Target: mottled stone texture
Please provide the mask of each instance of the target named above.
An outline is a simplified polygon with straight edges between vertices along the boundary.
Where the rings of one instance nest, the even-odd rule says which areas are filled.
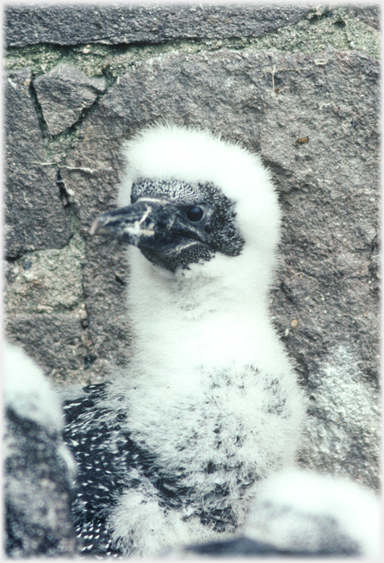
[[[308,443],[301,455],[302,463],[316,469],[350,475],[374,488],[378,488],[378,290],[378,217],[379,144],[378,140],[379,64],[362,52],[328,50],[314,55],[221,50],[191,54],[176,50],[129,66],[74,126],[77,133],[67,156],[54,166],[45,166],[44,140],[50,140],[26,69],[10,75],[8,107],[9,151],[8,240],[8,333],[38,359],[48,374],[59,380],[97,381],[128,362],[130,351],[130,324],[124,301],[124,291],[129,272],[123,246],[88,236],[91,221],[100,213],[113,208],[124,165],[120,153],[121,143],[143,127],[166,120],[181,125],[205,127],[260,153],[272,173],[284,213],[282,229],[281,263],[271,297],[271,309],[278,331],[296,365],[301,380],[310,397],[310,423],[308,429]],[[367,25],[376,25],[375,8],[356,12],[356,17],[368,19]],[[155,41],[172,19],[165,10],[161,26],[153,21]],[[23,8],[8,30],[12,34],[30,8]],[[34,81],[38,98],[38,82],[53,86],[49,74]],[[36,41],[43,41],[43,28],[36,25]],[[116,41],[111,30],[104,38],[91,40]],[[222,19],[232,8],[221,8]],[[187,8],[179,13],[201,13]],[[73,8],[75,30],[77,9]],[[83,42],[79,29],[74,34]],[[54,33],[48,25],[46,33]]]
[[[6,32],[5,37],[7,45],[12,46],[34,45],[40,43],[52,43],[62,45],[76,45],[89,42],[93,43],[116,44],[143,42],[159,42],[182,38],[210,38],[257,37],[300,20],[308,12],[309,7],[304,5],[288,6],[260,6],[247,4],[225,5],[215,6],[196,3],[188,5],[182,3],[178,5],[155,5],[141,6],[137,5],[113,7],[109,6],[8,6],[5,11]]]
[[[106,86],[106,82],[104,78],[98,79],[91,79],[75,68],[69,65],[61,64],[48,73],[39,77],[35,80],[34,85],[38,101],[42,109],[43,115],[50,134],[55,135],[62,132],[67,128],[71,126],[78,121],[84,109],[89,108],[95,101],[98,95],[102,94],[105,90]]]
[[[59,190],[56,184],[56,172],[48,162],[38,118],[30,91],[31,79],[31,71],[26,69],[9,73],[5,82],[6,98],[5,129],[6,171],[7,179],[5,201],[6,205],[5,228],[6,250],[7,256],[14,258],[26,252],[46,248],[60,248],[66,245],[72,232],[69,220],[61,203]]]
[[[378,30],[380,29],[380,7],[377,5],[368,6],[370,5],[362,5],[364,6],[354,7],[351,8],[355,14],[357,18]]]

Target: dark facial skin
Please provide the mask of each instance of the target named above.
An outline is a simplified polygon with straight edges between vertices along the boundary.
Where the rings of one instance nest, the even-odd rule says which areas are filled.
[[[235,224],[234,204],[217,188],[211,184],[199,184],[195,186],[173,180],[167,181],[153,181],[145,179],[135,183],[132,188],[131,205],[103,214],[96,219],[91,230],[91,234],[101,235],[137,246],[148,260],[173,272],[178,268],[188,268],[189,264],[203,260],[210,260],[217,251],[232,256],[239,255],[244,244]]]

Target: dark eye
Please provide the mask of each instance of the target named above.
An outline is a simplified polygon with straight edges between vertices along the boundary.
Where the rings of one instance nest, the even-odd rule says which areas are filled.
[[[196,206],[194,206],[187,209],[186,214],[187,219],[192,222],[199,222],[202,218],[204,214],[204,210],[200,207]]]

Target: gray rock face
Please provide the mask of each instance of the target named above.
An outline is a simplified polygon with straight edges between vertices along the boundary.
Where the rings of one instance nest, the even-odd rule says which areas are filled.
[[[10,315],[7,330],[9,337],[13,342],[22,344],[23,348],[49,372],[56,381],[76,382],[71,376],[71,372],[76,372],[90,366],[92,362],[92,357],[88,355],[83,340],[83,331],[80,319],[70,313],[44,313],[36,314],[20,313],[15,315]],[[78,382],[85,384],[87,372],[85,371],[83,380]]]
[[[39,6],[8,6],[5,11],[6,45],[11,46],[21,46],[42,43],[50,43],[62,45],[76,45],[90,42],[94,43],[117,44],[139,42],[158,42],[183,38],[210,38],[257,37],[300,20],[310,9],[306,6],[273,6],[227,5],[214,6],[194,4],[188,5],[183,4],[164,6],[155,4],[151,6],[67,6],[63,5]]]
[[[104,92],[106,87],[106,82],[104,78],[98,79],[91,79],[71,65],[60,64],[50,72],[37,78],[34,82],[35,91],[39,102],[50,134],[53,135],[60,133],[78,121],[84,109],[89,108],[95,101],[98,95]]]
[[[28,69],[8,73],[6,85],[6,113],[5,117],[6,137],[7,178],[5,200],[6,204],[5,235],[7,256],[13,258],[30,251],[48,248],[60,248],[66,245],[72,233],[71,226],[60,198],[59,190],[56,184],[56,170],[49,161],[44,145],[37,113],[30,93],[31,73]]]
[[[377,5],[370,6],[365,4],[363,7],[353,7],[351,8],[354,12],[357,18],[378,30],[380,29],[380,7]]]

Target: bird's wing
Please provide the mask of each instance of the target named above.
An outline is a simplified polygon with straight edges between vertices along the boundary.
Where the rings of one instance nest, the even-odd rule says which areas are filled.
[[[95,555],[100,554],[111,555],[115,552],[111,549],[111,534],[108,529],[107,518],[115,499],[124,486],[124,473],[119,463],[121,455],[115,457],[108,446],[113,433],[119,432],[118,421],[114,416],[109,416],[110,422],[101,423],[109,413],[97,406],[99,400],[105,396],[106,383],[86,386],[83,390],[84,394],[77,399],[64,401],[63,405],[66,422],[64,430],[64,439],[70,448],[77,463],[78,471],[72,502],[72,510],[75,522],[76,532],[82,543],[82,549],[84,553]],[[129,440],[125,445],[129,459]],[[97,429],[97,420],[100,420],[100,425]]]
[[[118,503],[125,490],[140,488],[145,481],[162,503],[172,505],[179,498],[178,494],[159,472],[154,456],[135,443],[130,434],[123,425],[126,415],[123,409],[121,412],[108,408],[103,401],[107,395],[108,383],[85,386],[83,395],[78,399],[65,401],[63,405],[66,419],[64,438],[77,462],[78,470],[72,505],[76,531],[83,544],[82,552],[92,555],[108,555],[119,554],[120,550],[112,541],[112,530],[109,525],[109,518],[113,509]]]

